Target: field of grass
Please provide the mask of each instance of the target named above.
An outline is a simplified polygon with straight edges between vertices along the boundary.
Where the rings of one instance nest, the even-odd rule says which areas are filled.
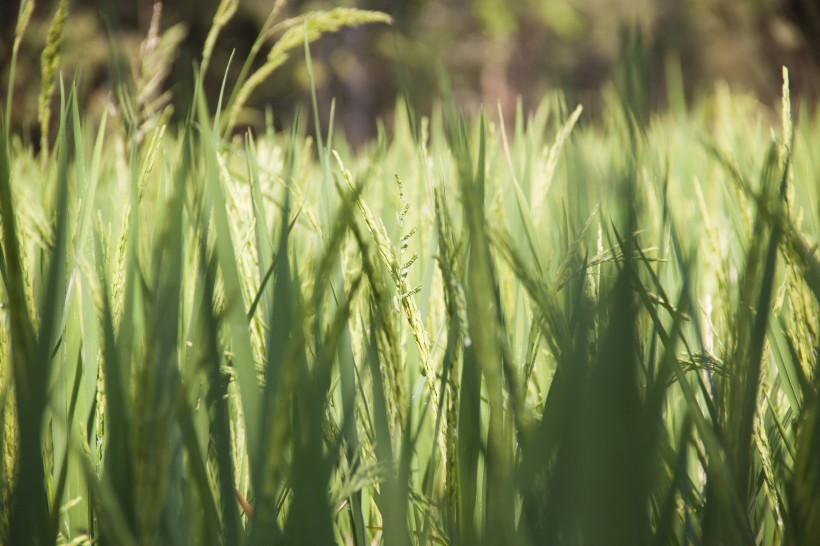
[[[537,110],[500,121],[495,114],[466,119],[446,100],[430,117],[416,117],[399,105],[392,128],[355,154],[333,127],[325,134],[297,120],[290,129],[230,137],[242,110],[242,86],[226,89],[217,111],[209,111],[198,85],[185,123],[167,123],[165,104],[151,77],[162,71],[164,35],[146,41],[150,68],[117,102],[117,115],[94,121],[83,115],[70,84],[56,81],[59,12],[43,60],[43,128],[57,127],[53,142],[46,132],[39,152],[0,115],[0,304],[0,541],[4,544],[317,544],[458,545],[813,544],[820,540],[820,416],[817,373],[820,207],[820,114],[814,104],[791,105],[786,71],[782,104],[767,106],[720,86],[687,107],[673,85],[664,115],[638,115],[627,85],[610,88],[601,121],[592,122],[555,92]],[[385,21],[380,14],[329,11],[287,25],[259,78],[269,76],[288,53],[309,55],[308,42],[345,25]],[[225,0],[215,20],[212,48],[233,2]]]

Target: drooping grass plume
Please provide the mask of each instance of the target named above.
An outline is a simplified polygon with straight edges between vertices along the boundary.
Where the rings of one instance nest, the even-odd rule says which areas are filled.
[[[231,103],[226,117],[229,130],[235,126],[242,109],[253,91],[279,67],[288,59],[291,52],[303,44],[305,37],[310,44],[320,38],[322,34],[335,32],[342,28],[374,23],[391,23],[391,18],[384,13],[348,8],[337,8],[330,10],[313,12],[284,21],[280,24],[282,28],[286,29],[268,53],[265,63],[248,78],[237,91],[235,99]]]

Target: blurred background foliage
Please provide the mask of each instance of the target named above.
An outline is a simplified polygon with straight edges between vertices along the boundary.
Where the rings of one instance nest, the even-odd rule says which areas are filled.
[[[470,114],[483,104],[494,113],[498,103],[505,115],[512,116],[519,96],[525,108],[535,105],[548,89],[562,88],[572,102],[582,102],[593,120],[600,109],[601,87],[620,79],[622,92],[641,94],[639,102],[649,110],[666,107],[666,74],[679,75],[688,100],[717,80],[726,80],[735,92],[751,94],[765,104],[775,104],[780,92],[780,66],[789,65],[794,95],[815,98],[820,94],[820,4],[815,0],[341,0],[289,0],[286,9],[288,16],[326,7],[348,6],[380,10],[394,16],[394,25],[348,29],[320,40],[312,49],[320,109],[326,115],[332,97],[337,101],[337,121],[354,144],[373,137],[380,117],[389,124],[393,108],[404,91],[419,113],[428,112],[440,94],[439,74],[444,70],[462,107]],[[84,110],[94,116],[111,102],[111,47],[136,66],[140,44],[150,24],[154,0],[69,0],[70,22],[65,31],[61,62],[64,78],[79,76]],[[167,0],[163,7],[162,28],[185,32],[168,85],[177,101],[188,101],[192,74],[219,0]],[[241,0],[238,13],[221,34],[206,81],[209,99],[215,105],[224,74],[229,82],[236,77],[274,0]],[[39,87],[39,57],[56,1],[38,0],[33,22],[26,36],[17,71],[13,126],[37,143],[37,91]],[[253,95],[246,124],[262,126],[264,106],[270,105],[278,126],[289,120],[295,107],[306,102],[308,81],[302,56],[297,54]],[[10,51],[19,0],[4,0],[0,5],[0,89],[6,89]],[[640,59],[638,78],[624,87],[624,58]],[[105,28],[115,40],[107,41]],[[231,52],[236,56],[228,69]]]

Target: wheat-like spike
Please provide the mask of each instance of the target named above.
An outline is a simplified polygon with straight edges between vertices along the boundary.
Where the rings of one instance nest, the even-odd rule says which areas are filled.
[[[791,214],[794,204],[795,195],[794,195],[793,170],[791,167],[791,162],[787,162],[787,157],[791,152],[791,148],[794,131],[791,108],[789,72],[787,67],[783,65],[782,72],[783,81],[782,88],[782,105],[781,109],[782,137],[783,141],[780,147],[780,163],[783,168],[787,168],[786,179],[786,189],[785,198],[789,214]]]
[[[153,7],[152,16],[146,36],[140,45],[140,61],[139,72],[136,79],[137,91],[137,102],[144,102],[148,96],[155,94],[160,82],[155,71],[154,60],[159,44],[160,25],[163,6],[161,2],[156,2]]]
[[[422,366],[422,373],[425,377],[431,396],[432,415],[434,420],[438,420],[439,399],[441,395],[430,355],[429,342],[417,307],[413,296],[421,291],[421,286],[410,287],[407,281],[410,267],[417,261],[419,255],[415,254],[409,260],[400,264],[398,278],[394,277],[397,289],[400,294],[397,298],[400,305],[404,310],[419,348]],[[399,208],[396,214],[399,227],[404,227],[405,220],[411,205],[406,196],[402,180],[398,173],[394,173],[399,195]],[[408,241],[417,232],[415,227],[400,238],[398,256],[393,251],[394,261],[402,259],[409,246]],[[440,435],[437,439],[442,458],[446,461],[447,455],[447,448],[444,435]],[[395,263],[391,266],[395,268]]]
[[[397,220],[400,227],[403,227],[405,218],[410,208],[410,204],[407,200],[404,192],[402,180],[399,174],[395,173],[394,175],[399,194],[400,208],[396,214]],[[411,235],[411,234],[404,237],[402,241],[408,239]]]
[[[401,238],[401,243],[405,243],[417,232],[417,228],[412,228],[410,231]]]
[[[160,25],[163,5],[160,1],[154,5],[148,33],[140,45],[140,59],[133,77],[135,82],[136,91],[133,120],[137,127],[136,136],[137,142],[142,142],[148,133],[167,121],[172,114],[171,93],[162,91],[163,84],[169,74],[179,45],[187,33],[185,26],[180,24],[175,25],[160,33]]]
[[[413,288],[406,292],[400,295],[399,297],[402,301],[420,292],[422,287],[418,286],[414,288]],[[424,370],[425,371],[425,375],[427,375],[428,371]]]
[[[410,202],[408,201],[404,192],[402,180],[398,173],[394,173],[394,177],[398,187],[400,207],[396,214],[397,220],[400,227],[404,226],[405,218],[410,209]],[[402,236],[399,243],[399,259],[401,260],[409,247],[409,241],[417,231],[416,228],[412,228],[409,232]],[[409,273],[410,267],[414,264],[418,257],[415,253],[410,260],[401,264],[400,271],[400,275],[401,279],[406,279]]]
[[[406,262],[402,264],[401,271],[402,278],[405,278],[407,275],[411,266],[416,262],[418,258],[418,254],[414,254],[411,259]]]
[[[124,304],[125,273],[128,244],[128,227],[130,223],[130,216],[132,213],[132,204],[127,204],[123,215],[121,233],[114,258],[114,262],[112,271],[113,285],[110,298],[114,323],[114,327],[118,329],[122,308]]]
[[[791,109],[789,72],[787,67],[783,65],[782,70],[783,85],[782,83],[782,99],[781,116],[783,145],[787,148],[790,144],[791,137],[793,132],[793,127]]]
[[[437,417],[439,394],[435,375],[430,357],[430,346],[418,306],[411,296],[421,291],[420,287],[413,288],[408,285],[406,278],[402,276],[402,269],[395,251],[390,242],[383,224],[375,219],[367,204],[360,197],[356,203],[363,216],[368,229],[376,242],[379,253],[395,284],[398,293],[397,302],[404,311],[419,352],[420,359],[422,364],[422,372],[425,376],[431,392],[431,401],[433,409],[433,418]],[[333,154],[341,172],[351,191],[355,190],[352,175],[345,167],[338,153],[334,149]]]
[[[51,110],[51,101],[54,91],[56,74],[59,63],[59,56],[63,33],[67,17],[68,0],[60,0],[49,29],[45,48],[42,53],[40,62],[41,72],[41,88],[38,102],[39,110],[39,121],[41,133],[41,142],[42,158],[47,156],[49,140],[48,133]]]
[[[396,262],[394,252],[383,224],[375,218],[368,206],[362,199],[357,199],[357,205],[363,217],[368,228],[376,243],[380,256],[392,274],[394,273],[392,265]],[[343,177],[347,183],[350,190],[355,192],[355,185],[350,171],[346,169],[338,153],[334,149],[332,152],[336,160]]]
[[[380,312],[379,316],[381,324],[381,333],[377,338],[381,351],[388,356],[382,364],[385,369],[384,375],[389,384],[394,403],[388,407],[395,432],[402,429],[406,414],[406,394],[403,380],[404,372],[399,346],[397,329],[395,326],[392,314]],[[360,252],[362,269],[369,282],[373,300],[384,302],[388,296],[380,275],[377,274],[369,255],[369,248],[358,225],[354,222],[349,225],[352,234],[358,245]],[[388,366],[388,362],[393,364]]]
[[[780,526],[783,524],[783,515],[780,510],[783,500],[777,484],[774,461],[772,457],[772,449],[770,445],[763,421],[764,403],[761,401],[761,407],[759,407],[754,426],[753,438],[760,460],[765,493],[768,501]],[[763,395],[765,402],[769,399],[768,393],[764,392]]]
[[[138,201],[142,201],[145,188],[147,184],[148,177],[152,171],[156,160],[156,155],[159,150],[167,126],[163,124],[155,130],[148,149],[148,152],[142,166],[138,180]]]

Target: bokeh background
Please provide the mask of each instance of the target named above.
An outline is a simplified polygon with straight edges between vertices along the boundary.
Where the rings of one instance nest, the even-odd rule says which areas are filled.
[[[345,30],[322,39],[311,49],[321,111],[327,112],[331,97],[337,100],[337,122],[354,144],[373,137],[379,117],[389,123],[398,98],[407,95],[420,113],[428,112],[441,93],[438,75],[444,68],[460,106],[469,112],[484,104],[494,111],[498,103],[506,114],[512,114],[519,96],[525,108],[534,106],[549,89],[562,88],[571,102],[582,102],[592,120],[599,109],[602,88],[620,77],[626,57],[640,59],[641,73],[637,89],[648,109],[663,109],[666,104],[666,68],[679,66],[687,101],[712,88],[716,81],[727,81],[734,92],[752,94],[764,104],[775,104],[781,85],[780,66],[789,65],[794,95],[814,101],[820,94],[820,2],[813,0],[352,0],[321,1],[292,0],[287,3],[285,17],[337,5],[382,10],[395,18],[393,27],[373,26]],[[104,29],[107,25],[126,58],[135,63],[152,15],[154,0],[69,0],[70,12],[60,63],[68,79],[78,74],[83,105],[90,114],[103,109],[111,93],[111,53]],[[161,24],[165,30],[176,24],[186,33],[167,84],[179,105],[189,100],[192,67],[198,59],[219,0],[165,0]],[[39,88],[39,58],[56,1],[38,0],[34,18],[25,39],[17,71],[13,125],[37,142],[36,99]],[[209,98],[214,103],[231,52],[244,60],[274,0],[241,0],[238,13],[221,35],[206,81]],[[249,105],[259,112],[269,104],[278,123],[287,123],[296,106],[306,104],[308,84],[303,56],[299,52],[255,93]],[[0,5],[0,93],[5,94],[12,40],[19,0],[1,0]],[[237,75],[242,62],[234,62],[227,73],[229,81]],[[263,121],[262,114],[248,120],[252,125]]]

